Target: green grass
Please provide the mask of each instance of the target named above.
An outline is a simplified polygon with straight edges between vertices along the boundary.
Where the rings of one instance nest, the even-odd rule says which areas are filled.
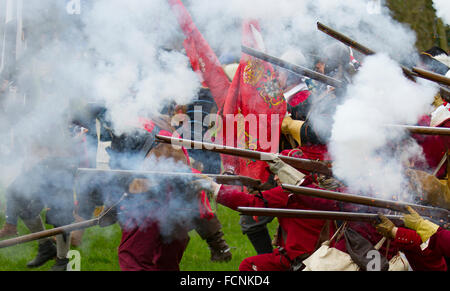
[[[210,251],[205,241],[203,241],[195,231],[190,232],[190,241],[183,257],[180,267],[181,271],[237,271],[239,265],[244,258],[256,255],[255,251],[249,240],[242,233],[239,224],[239,213],[219,205],[218,207],[217,214],[222,224],[225,235],[225,239],[232,249],[233,258],[230,262],[224,263],[214,263],[210,261]],[[81,246],[76,248],[72,247],[71,249],[78,250],[81,255],[81,271],[121,271],[118,264],[117,249],[120,241],[121,231],[119,226],[116,224],[105,228],[98,227],[98,226],[86,229],[83,238],[83,242]],[[0,249],[0,271],[24,271],[35,270],[42,271],[49,270],[55,261],[50,261],[40,268],[34,269],[28,269],[25,264],[35,257],[37,250],[37,242],[33,241],[16,246]],[[19,236],[30,233],[20,220],[18,227]],[[276,219],[269,226],[270,235],[274,235],[277,225]],[[1,208],[0,221],[2,226],[4,222],[4,207]],[[4,202],[0,204],[4,206]]]

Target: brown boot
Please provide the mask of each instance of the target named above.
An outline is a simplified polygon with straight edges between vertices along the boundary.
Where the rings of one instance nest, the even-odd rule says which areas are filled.
[[[232,254],[230,250],[230,248],[226,242],[223,238],[223,233],[220,231],[210,237],[206,240],[211,252],[211,261],[214,262],[227,262],[231,260],[232,258]]]
[[[17,229],[16,225],[10,224],[9,223],[5,223],[3,227],[0,231],[0,239],[3,238],[12,236],[16,236],[18,233],[17,234]]]

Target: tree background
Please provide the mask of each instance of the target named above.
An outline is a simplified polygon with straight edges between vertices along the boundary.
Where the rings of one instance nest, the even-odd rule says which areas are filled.
[[[434,46],[438,46],[448,52],[449,52],[450,42],[450,28],[448,25],[444,25],[441,19],[436,16],[436,10],[434,9],[432,0],[386,0],[386,5],[391,11],[393,18],[400,22],[407,24],[417,33],[417,41],[416,46],[419,51],[424,51]]]

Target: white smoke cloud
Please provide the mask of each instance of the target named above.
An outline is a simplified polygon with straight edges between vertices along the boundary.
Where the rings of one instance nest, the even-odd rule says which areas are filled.
[[[108,110],[108,117],[117,133],[128,131],[138,116],[150,117],[158,112],[171,100],[184,105],[194,98],[200,86],[199,78],[190,68],[188,60],[181,49],[183,37],[177,22],[166,0],[139,1],[107,0],[84,1],[79,15],[67,15],[65,1],[41,0],[26,0],[24,4],[25,50],[20,60],[16,77],[19,94],[3,103],[5,114],[1,117],[6,125],[0,133],[6,158],[2,158],[2,178],[22,171],[11,171],[11,164],[23,170],[21,166],[31,167],[30,161],[37,160],[51,153],[71,151],[71,140],[64,132],[69,121],[68,113],[91,101],[104,102]],[[241,23],[244,18],[259,18],[263,36],[269,52],[279,56],[289,47],[295,47],[313,54],[320,54],[320,48],[337,41],[316,30],[316,22],[320,21],[352,37],[374,50],[387,53],[394,59],[405,63],[414,62],[415,54],[415,35],[409,28],[394,21],[386,8],[380,7],[379,14],[367,9],[369,1],[353,0],[346,1],[320,0],[295,1],[291,0],[254,0],[248,1],[194,0],[184,2],[192,15],[194,21],[217,54],[232,52],[239,56],[241,41]],[[409,90],[412,85],[401,80],[396,84],[389,82],[389,96],[399,88],[397,93],[416,93]],[[374,86],[373,80],[385,81],[386,71],[393,65],[388,62],[387,67],[377,67],[379,75],[370,82],[361,75],[361,82]],[[360,118],[381,122],[373,112]],[[387,139],[373,136],[375,145],[382,145]],[[341,133],[339,122],[335,134],[345,141],[346,133]],[[383,121],[413,121],[413,117],[400,115],[403,119]],[[35,148],[45,149],[45,155]],[[355,88],[357,95],[364,95]]]
[[[361,70],[356,76],[353,84],[349,86],[345,101],[337,107],[329,146],[333,161],[333,171],[338,178],[344,181],[352,191],[368,194],[376,194],[386,199],[401,193],[405,184],[403,170],[407,161],[413,157],[420,157],[422,153],[420,147],[410,139],[404,139],[407,133],[386,126],[395,124],[414,125],[423,114],[429,114],[436,88],[427,83],[415,83],[405,78],[400,67],[391,59],[382,53],[366,59],[364,65]]]
[[[450,25],[450,2],[446,0],[433,0],[433,5],[437,12],[437,16],[441,18],[447,25]]]
[[[384,1],[374,1],[381,6],[374,9],[372,0],[352,0],[346,1],[324,0],[307,0],[303,1],[287,0],[274,1],[268,0],[255,0],[245,1],[233,0],[229,1],[211,0],[197,0],[193,1],[187,1],[195,22],[216,51],[232,51],[239,54],[240,46],[241,21],[245,18],[254,18],[259,19],[263,30],[264,39],[269,52],[280,56],[285,52],[287,47],[292,46],[313,54],[320,54],[320,49],[327,45],[337,41],[319,31],[316,24],[319,21],[353,38],[362,44],[378,52],[386,52],[396,60],[405,63],[414,62],[416,52],[414,46],[416,39],[415,33],[407,26],[399,23],[392,18],[389,10],[384,5]]]
[[[155,115],[170,101],[174,101],[179,104],[188,104],[195,95],[200,85],[197,75],[191,70],[187,57],[178,51],[165,52],[160,49],[176,49],[180,47],[182,38],[178,38],[178,25],[168,6],[166,1],[134,1],[95,1],[91,10],[85,13],[83,20],[85,24],[84,30],[87,36],[89,46],[95,50],[102,62],[96,69],[93,84],[97,99],[105,101],[115,129],[121,132],[127,131],[127,125],[133,117]]]

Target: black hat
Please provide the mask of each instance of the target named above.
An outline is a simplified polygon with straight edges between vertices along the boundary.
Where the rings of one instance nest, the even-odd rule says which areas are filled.
[[[435,46],[425,51],[420,54],[420,60],[427,68],[429,70],[439,74],[444,75],[450,70],[450,58],[447,52],[440,48]]]

